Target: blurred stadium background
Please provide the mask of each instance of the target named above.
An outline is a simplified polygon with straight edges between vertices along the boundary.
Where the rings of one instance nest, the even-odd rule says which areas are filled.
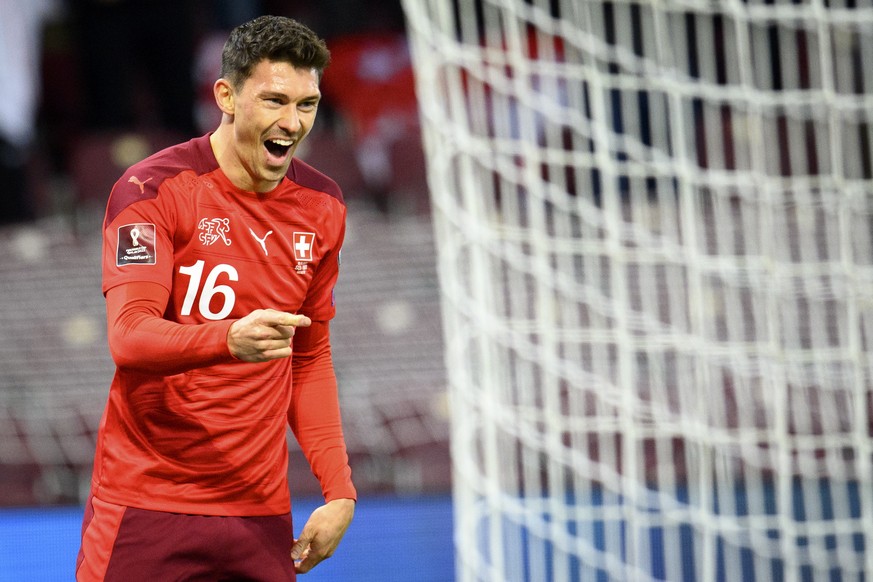
[[[376,4],[342,0],[322,2],[123,1],[119,2],[10,0],[0,3],[0,78],[24,57],[3,48],[31,33],[33,68],[21,73],[20,82],[35,74],[33,136],[16,150],[17,160],[0,171],[4,203],[0,208],[0,525],[0,580],[72,580],[82,503],[87,495],[95,435],[113,369],[106,346],[104,303],[100,289],[100,220],[110,187],[127,165],[188,135],[204,133],[217,122],[210,95],[218,64],[216,58],[229,27],[259,13],[285,14],[306,22],[329,40],[335,56],[317,126],[300,155],[341,183],[351,211],[338,293],[339,314],[332,326],[345,427],[356,483],[362,495],[357,518],[343,545],[356,548],[312,576],[314,580],[444,580],[451,567],[450,469],[442,342],[433,242],[411,69],[399,1]],[[158,53],[161,42],[176,44],[179,62],[157,62],[158,73],[189,66],[191,96],[168,95],[153,79],[145,49]],[[318,486],[292,438],[291,476],[297,522],[319,497]],[[94,55],[113,44],[127,61]],[[189,107],[190,116],[166,111],[163,100],[174,100],[173,107]],[[94,72],[92,57],[111,69]],[[3,147],[18,145],[1,133]],[[130,93],[120,87],[128,76]]]

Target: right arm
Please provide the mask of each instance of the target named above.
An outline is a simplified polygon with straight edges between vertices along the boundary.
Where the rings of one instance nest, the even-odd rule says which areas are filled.
[[[234,360],[261,362],[291,356],[290,346],[295,327],[310,325],[310,318],[269,309],[257,310],[238,320],[225,320],[194,325],[174,323],[163,318],[170,294],[164,286],[151,282],[129,282],[110,288],[106,294],[109,349],[118,368],[154,374],[170,375]]]

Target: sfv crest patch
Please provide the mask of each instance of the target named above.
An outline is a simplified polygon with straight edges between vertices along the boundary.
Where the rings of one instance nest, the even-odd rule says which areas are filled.
[[[212,219],[202,218],[198,224],[198,229],[200,230],[199,239],[204,245],[209,246],[220,240],[227,246],[230,246],[232,241],[227,236],[230,229],[229,218],[210,218]]]

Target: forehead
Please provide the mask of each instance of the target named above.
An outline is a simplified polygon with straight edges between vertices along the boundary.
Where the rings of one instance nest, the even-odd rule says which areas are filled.
[[[253,68],[250,76],[245,80],[242,90],[255,93],[264,92],[276,92],[288,94],[308,94],[319,95],[319,78],[318,71],[314,68],[298,68],[287,62],[281,61],[262,60]]]

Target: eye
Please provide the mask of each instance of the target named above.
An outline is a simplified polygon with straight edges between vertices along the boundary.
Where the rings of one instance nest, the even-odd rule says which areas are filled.
[[[314,100],[307,101],[303,101],[297,106],[301,109],[307,111],[315,109],[318,105],[318,101]]]
[[[262,102],[270,106],[277,107],[282,106],[287,103],[287,98],[281,95],[277,94],[266,94],[262,96]]]

